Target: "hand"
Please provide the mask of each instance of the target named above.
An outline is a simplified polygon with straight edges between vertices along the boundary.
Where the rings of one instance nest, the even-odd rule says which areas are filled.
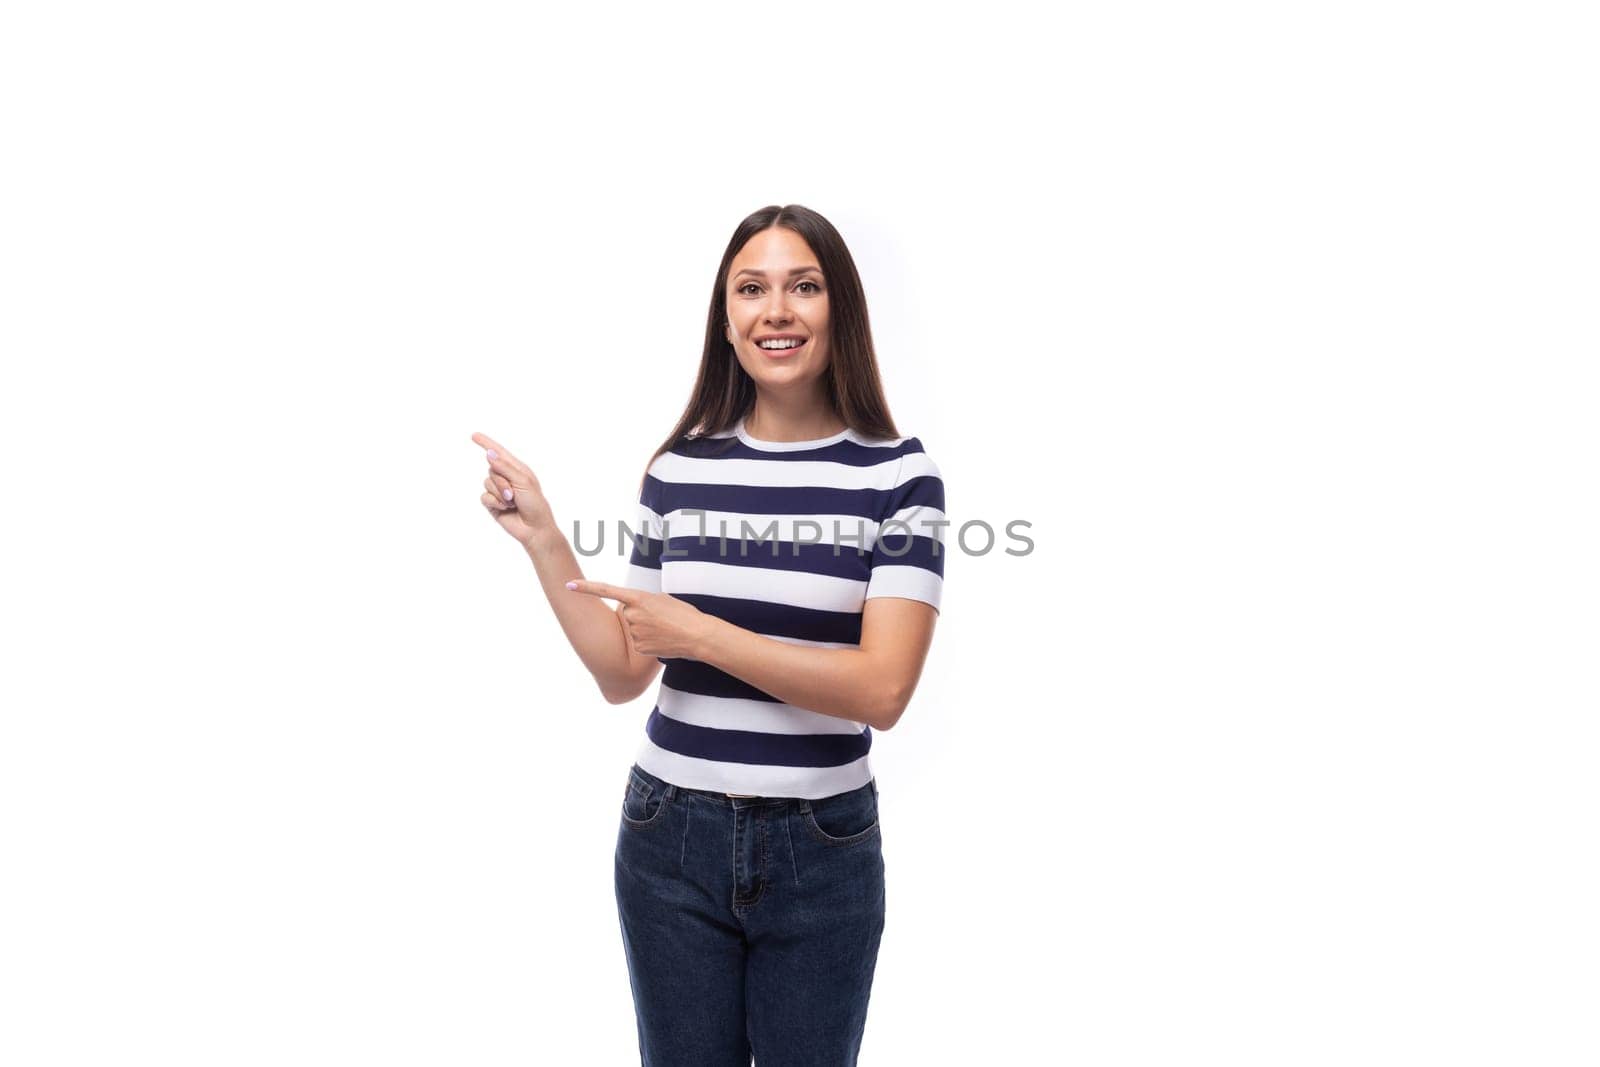
[[[490,473],[483,482],[485,491],[480,498],[481,503],[503,528],[525,546],[537,532],[554,528],[554,518],[536,477],[528,467],[492,439],[481,433],[473,433],[472,441],[485,449]]]
[[[630,644],[638,654],[668,658],[701,658],[704,641],[717,621],[687,602],[667,594],[643,591],[580,579],[566,583],[567,587],[578,592],[620,601],[624,606],[620,614]]]

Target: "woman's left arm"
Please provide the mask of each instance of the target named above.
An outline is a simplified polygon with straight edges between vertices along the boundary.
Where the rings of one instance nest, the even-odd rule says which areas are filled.
[[[793,706],[865,723],[875,730],[888,730],[897,722],[909,702],[917,684],[930,647],[938,611],[928,603],[908,598],[876,597],[864,601],[859,648],[834,649],[797,645],[760,635],[713,617],[695,658],[720,669]]]
[[[577,591],[623,601],[622,617],[639,654],[693,659],[709,664],[786,703],[816,712],[864,723],[876,730],[888,730],[899,720],[916,687],[931,644],[938,610],[926,601],[896,597],[874,597],[864,600],[859,647],[837,649],[798,645],[757,634],[698,610],[693,605],[667,594],[646,592],[582,580],[568,584]]]

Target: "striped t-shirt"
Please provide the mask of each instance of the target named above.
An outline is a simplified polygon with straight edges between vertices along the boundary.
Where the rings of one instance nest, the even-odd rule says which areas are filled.
[[[945,506],[941,474],[917,438],[871,439],[851,429],[815,441],[771,442],[750,438],[741,419],[733,429],[708,436],[684,437],[650,464],[640,493],[638,523],[623,586],[671,594],[734,625],[782,642],[825,648],[859,647],[864,599],[901,596],[939,606],[943,581]],[[816,799],[858,788],[873,778],[868,756],[873,734],[865,724],[792,706],[707,663],[683,658],[662,658],[664,669],[636,762],[645,770],[679,786],[734,793]]]

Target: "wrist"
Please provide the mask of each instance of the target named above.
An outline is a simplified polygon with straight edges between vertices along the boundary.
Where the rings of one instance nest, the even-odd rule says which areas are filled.
[[[520,540],[523,549],[531,557],[544,555],[563,542],[564,538],[555,522],[552,520],[546,523],[541,523],[533,527],[528,535]]]
[[[688,658],[709,664],[714,658],[724,620],[712,615],[702,613],[702,617],[692,639]]]

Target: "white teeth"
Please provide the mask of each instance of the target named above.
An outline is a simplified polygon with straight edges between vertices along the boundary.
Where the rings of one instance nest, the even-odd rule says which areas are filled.
[[[797,347],[803,342],[796,340],[775,340],[758,342],[758,346],[767,349],[780,349]]]

